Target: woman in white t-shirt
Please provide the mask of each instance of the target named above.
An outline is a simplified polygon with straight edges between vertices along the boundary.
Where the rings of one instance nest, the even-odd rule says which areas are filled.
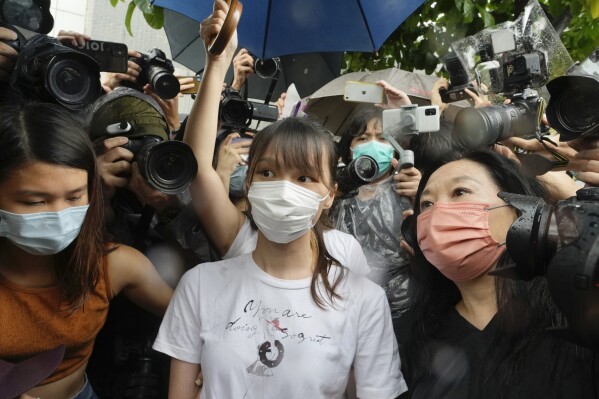
[[[294,118],[274,123],[257,134],[250,148],[247,183],[250,212],[258,230],[255,250],[248,254],[214,263],[200,264],[181,279],[153,347],[172,357],[169,398],[195,398],[198,390],[196,377],[201,365],[203,374],[202,398],[343,398],[352,366],[354,370],[358,397],[363,398],[395,398],[407,390],[400,368],[400,362],[388,304],[383,290],[366,278],[348,270],[329,246],[338,246],[338,239],[324,239],[323,233],[328,227],[322,213],[332,205],[335,189],[333,172],[336,162],[334,142],[319,124]],[[223,79],[237,43],[236,33],[224,53],[219,56],[208,55],[202,87],[189,120],[186,135],[192,143],[196,134],[216,128],[216,118]],[[208,43],[220,29],[227,6],[222,0],[217,0],[214,13],[202,23],[201,36]],[[222,200],[224,210],[211,210],[223,217],[232,217],[228,201]],[[214,175],[198,172],[199,187],[208,184]],[[239,227],[232,236],[233,241],[245,223],[245,218],[235,212]],[[212,194],[225,188],[215,180]]]

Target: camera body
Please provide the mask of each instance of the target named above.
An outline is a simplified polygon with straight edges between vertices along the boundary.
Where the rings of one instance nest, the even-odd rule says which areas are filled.
[[[357,194],[357,189],[362,186],[371,183],[380,177],[379,168],[375,159],[368,155],[363,155],[352,160],[349,164],[337,168],[336,175],[336,179],[338,186],[338,190],[342,193],[344,197],[350,197]]]
[[[254,102],[243,99],[239,92],[230,88],[226,88],[223,93],[223,98],[221,101],[219,111],[219,117],[223,127],[228,128],[247,130],[253,120],[271,122],[278,120],[278,108],[273,105]]]
[[[19,98],[24,99],[31,98],[36,100],[53,102],[72,110],[80,110],[91,104],[101,95],[100,72],[97,62],[87,55],[61,44],[57,39],[21,28],[0,23],[0,26],[14,31],[17,35],[17,39],[6,43],[20,53],[4,94],[8,98]]]
[[[576,197],[558,202],[555,206],[545,203],[541,198],[500,192],[498,196],[518,211],[518,217],[507,232],[506,243],[507,250],[514,263],[490,273],[498,276],[517,279],[530,280],[537,276],[546,277],[551,295],[568,320],[569,328],[562,332],[565,336],[594,349],[599,351],[599,318],[597,312],[599,305],[599,229],[599,188],[578,189]]]
[[[143,92],[143,88],[146,84],[150,84],[155,93],[160,97],[164,99],[172,99],[178,95],[180,88],[179,80],[173,75],[174,71],[174,67],[172,61],[168,59],[163,51],[157,48],[153,48],[139,58],[131,57],[130,60],[136,63],[141,67],[142,71],[136,83],[130,82],[123,82],[123,85],[130,87]]]
[[[471,99],[467,92],[466,94],[465,88],[475,93],[479,93],[475,86],[471,84],[468,73],[462,64],[458,56],[453,53],[451,53],[443,59],[444,66],[450,77],[450,83],[447,89],[441,88],[439,91],[441,98],[444,103],[449,103]]]

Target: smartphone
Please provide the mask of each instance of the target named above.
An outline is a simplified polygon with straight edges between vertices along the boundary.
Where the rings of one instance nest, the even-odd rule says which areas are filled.
[[[111,72],[126,73],[128,69],[128,49],[126,45],[122,43],[109,42],[105,41],[89,40],[91,41],[86,41],[84,46],[74,46],[70,43],[65,43],[63,44],[81,52],[93,58],[98,63],[100,71]]]
[[[398,109],[388,109],[383,111],[383,129],[385,130],[401,124],[406,124],[405,130],[399,134],[435,132],[440,130],[440,114],[438,106],[424,106],[408,105]]]
[[[344,100],[351,102],[379,103],[383,103],[384,99],[384,88],[376,84],[354,81],[348,81],[345,83],[344,96]]]
[[[185,78],[193,78],[193,82],[194,86],[188,89],[181,91],[180,90],[180,94],[197,94],[200,86],[201,84],[201,77],[196,75],[197,76],[182,76],[177,79],[181,80]]]
[[[448,89],[440,88],[439,92],[442,102],[447,104],[449,103],[456,102],[464,100],[470,100],[472,99],[469,94],[465,90],[466,88],[473,92],[477,95],[479,95],[478,91],[473,85],[469,84],[466,86],[454,87],[450,86]]]

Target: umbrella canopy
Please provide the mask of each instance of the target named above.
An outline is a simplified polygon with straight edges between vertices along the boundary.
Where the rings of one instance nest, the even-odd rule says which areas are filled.
[[[365,107],[369,107],[373,105],[344,101],[343,96],[346,81],[358,81],[372,83],[383,79],[393,86],[405,92],[414,104],[423,105],[429,105],[431,89],[438,77],[406,71],[396,68],[390,68],[372,72],[356,72],[343,75],[330,82],[315,92],[307,98],[308,105],[305,110],[307,114],[317,118],[333,133],[338,134],[350,121],[355,114]],[[461,108],[469,105],[467,101],[463,101],[456,103],[452,103],[445,113],[446,118],[452,120]]]
[[[284,92],[291,83],[295,83],[298,93],[303,97],[307,96],[328,82],[339,76],[343,59],[343,52],[335,52],[331,53],[307,53],[281,56],[281,72],[272,97],[275,100]],[[198,22],[177,12],[164,10],[164,27],[169,43],[173,60],[194,71],[199,71],[205,66],[205,51],[203,43],[199,36],[199,26]],[[263,79],[256,75],[250,75],[248,79],[249,98],[264,99],[268,91],[271,81],[270,79]],[[231,82],[233,78],[233,68],[230,68],[226,78],[226,82]]]
[[[424,2],[423,0],[279,0],[257,0],[244,4],[243,14],[238,26],[239,44],[261,58],[266,59],[284,55],[314,52],[358,51],[375,52],[398,26]],[[212,13],[213,2],[208,0],[154,0],[155,5],[178,12],[197,21],[201,21]]]

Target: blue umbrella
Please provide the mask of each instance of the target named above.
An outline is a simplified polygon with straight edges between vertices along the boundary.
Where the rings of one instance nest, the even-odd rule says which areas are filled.
[[[355,51],[375,52],[399,25],[425,1],[423,0],[245,0],[242,17],[238,27],[239,43],[251,52],[264,59],[290,54],[313,52]],[[213,2],[209,0],[154,0],[155,5],[178,12],[200,22],[212,12]]]

